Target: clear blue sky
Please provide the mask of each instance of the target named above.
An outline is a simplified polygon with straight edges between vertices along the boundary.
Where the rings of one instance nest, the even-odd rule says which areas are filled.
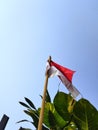
[[[45,72],[46,61],[49,55],[51,55],[53,60],[58,63],[71,69],[76,70],[76,72],[73,78],[73,83],[76,87],[82,94],[84,98],[87,98],[98,110],[98,0],[34,0],[0,0],[0,120],[4,113],[8,115],[10,119],[7,125],[6,130],[17,130],[21,126],[31,127],[34,130],[33,126],[24,123],[18,124],[14,124],[18,121],[25,118],[29,118],[23,112],[24,108],[17,102],[24,101],[24,97],[30,98],[35,104],[38,108],[41,104],[41,100],[39,95],[42,94],[45,76],[44,74]],[[52,97],[53,97],[58,89],[59,79],[57,77],[49,79],[48,89]],[[65,87],[61,84],[59,89],[64,91],[68,93]]]

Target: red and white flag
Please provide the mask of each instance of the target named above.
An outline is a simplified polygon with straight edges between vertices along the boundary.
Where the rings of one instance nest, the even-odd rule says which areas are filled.
[[[49,77],[51,77],[57,75],[60,79],[62,82],[66,87],[69,91],[73,97],[74,98],[75,98],[81,93],[72,85],[72,81],[73,73],[74,75],[75,71],[69,69],[58,64],[51,60],[52,61],[48,62],[47,61],[46,72],[48,72]]]

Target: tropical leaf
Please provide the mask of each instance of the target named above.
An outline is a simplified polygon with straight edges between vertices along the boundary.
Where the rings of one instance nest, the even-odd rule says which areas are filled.
[[[35,127],[36,129],[38,127],[39,117],[38,111],[36,110],[37,111],[29,109],[28,110],[24,110],[25,113],[30,116],[33,120],[33,122],[31,122]],[[42,130],[50,130],[47,128],[43,125],[42,126]]]
[[[84,99],[80,99],[80,100],[76,102],[71,96],[72,95],[67,94],[63,92],[57,92],[57,93],[54,98],[53,103],[51,103],[51,98],[47,90],[45,105],[44,114],[44,119],[42,127],[42,130],[77,130],[98,130],[98,112],[97,110],[88,100]],[[23,102],[19,102],[21,105],[27,108],[27,110],[24,110],[25,113],[31,117],[33,121],[23,120],[22,120],[16,123],[25,122],[29,122],[33,124],[37,130],[39,120],[39,116],[41,108],[36,109],[34,105],[30,99],[26,98],[25,97],[25,102],[26,100],[27,104]],[[30,129],[22,128],[25,130],[29,130]],[[41,97],[42,99],[42,96]]]
[[[21,120],[16,123],[19,123],[24,122],[28,122],[32,123],[32,122],[25,119],[23,120]]]
[[[51,98],[47,89],[46,93],[46,97],[45,102],[51,102]],[[41,96],[40,94],[41,100],[43,98],[42,94]]]
[[[31,100],[25,97],[26,102],[30,105],[30,107],[34,108],[32,109],[36,109],[36,108]]]
[[[44,116],[44,123],[47,127],[52,128],[54,126],[51,126],[51,123],[49,118],[50,114],[50,111],[54,110],[53,109],[53,105],[50,103],[45,103]],[[52,120],[52,119],[51,118],[51,120]]]
[[[39,117],[38,116],[38,112],[34,110],[28,109],[29,110],[24,110],[24,112],[32,118],[35,117],[38,119]]]
[[[22,127],[18,130],[32,130],[28,128],[22,128]]]
[[[73,111],[74,120],[79,129],[80,130],[98,130],[98,113],[96,109],[88,100],[84,99],[80,99],[75,105]]]
[[[65,121],[64,120],[57,112],[55,109],[54,105],[51,103],[45,103],[44,117],[44,124],[48,127],[53,129],[54,128],[58,128],[56,129],[60,128],[60,129],[64,127],[65,126],[67,122]]]
[[[27,108],[30,108],[27,104],[23,102],[19,102],[21,105]]]
[[[66,126],[62,129],[65,130],[78,130],[78,129],[75,123],[71,121],[70,123],[69,121],[69,125]]]
[[[51,102],[51,98],[47,89],[46,96],[46,102]]]
[[[37,112],[37,111],[29,109],[28,110],[24,110],[25,113],[30,116],[33,120],[32,124],[37,128],[39,119]]]
[[[72,115],[72,111],[74,106],[74,103],[71,103],[74,101],[75,102],[73,98],[68,94],[66,94],[63,92],[58,92],[55,97],[53,102],[56,110],[63,119],[68,122],[70,121]]]

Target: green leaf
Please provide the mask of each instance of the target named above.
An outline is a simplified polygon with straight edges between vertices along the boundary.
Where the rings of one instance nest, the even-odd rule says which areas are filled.
[[[50,128],[52,129],[56,127],[56,123],[55,118],[52,112],[50,110],[48,113],[49,123],[51,127]]]
[[[75,105],[73,110],[73,114],[75,122],[79,129],[84,130],[98,130],[98,113],[96,109],[88,100],[84,99],[80,99]]]
[[[78,129],[75,123],[74,122],[70,122],[69,125],[64,127],[63,130],[78,130]]]
[[[67,122],[65,121],[64,120],[57,112],[55,109],[54,105],[51,103],[45,103],[44,117],[44,124],[48,127],[53,129],[54,128],[60,128],[60,129],[64,127],[65,126]]]
[[[47,89],[46,96],[46,102],[51,102],[51,98]]]
[[[46,97],[45,101],[47,102],[51,102],[51,98],[49,94],[48,89],[46,93]],[[44,96],[40,95],[41,99],[43,99],[43,97]]]
[[[29,109],[27,110],[25,110],[23,111],[33,119],[33,123],[36,128],[38,126],[38,122],[39,118],[37,112],[37,111]]]
[[[36,116],[38,119],[38,112],[34,110],[28,109],[29,110],[24,110],[24,112],[32,118],[34,116]]]
[[[32,129],[26,128],[22,128],[22,127],[18,130],[22,129],[23,130],[30,130]]]
[[[27,108],[30,108],[27,104],[23,102],[19,102],[21,105]]]
[[[36,129],[38,127],[39,117],[37,109],[35,112],[35,110],[27,109],[29,110],[24,110],[25,113],[30,116],[33,120],[33,122],[31,122],[35,127]],[[42,130],[49,130],[49,129],[42,125]]]
[[[54,110],[53,109],[53,105],[50,103],[45,103],[44,116],[44,123],[47,127],[51,128],[55,126],[51,126],[50,117],[49,119],[50,113],[50,111]]]
[[[63,92],[58,92],[55,97],[53,102],[56,110],[59,114],[65,121],[69,122],[71,118],[72,112],[74,106],[74,102],[72,105],[73,100],[75,102],[73,98],[68,94],[66,94]]]
[[[21,120],[16,123],[19,123],[24,122],[28,122],[33,123],[25,119],[23,120]]]
[[[36,108],[31,100],[25,97],[26,102],[30,105],[30,107],[34,108],[32,109],[36,109]]]

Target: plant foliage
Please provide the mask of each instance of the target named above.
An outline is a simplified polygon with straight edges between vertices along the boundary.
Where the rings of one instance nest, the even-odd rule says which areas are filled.
[[[44,114],[44,118],[43,123],[42,130],[98,130],[98,110],[87,100],[83,98],[78,101],[75,100],[71,97],[72,96],[63,92],[57,92],[53,100],[53,102],[51,102],[51,98],[47,90],[46,98]],[[24,122],[29,122],[33,124],[34,127],[35,125],[36,130],[37,130],[38,123],[39,119],[39,116],[41,108],[36,108],[31,100],[27,98],[25,98],[25,102],[27,103],[22,102],[18,102],[27,109],[23,111],[27,114],[27,115],[31,117],[32,120],[30,121],[26,119],[20,121],[17,123]]]

